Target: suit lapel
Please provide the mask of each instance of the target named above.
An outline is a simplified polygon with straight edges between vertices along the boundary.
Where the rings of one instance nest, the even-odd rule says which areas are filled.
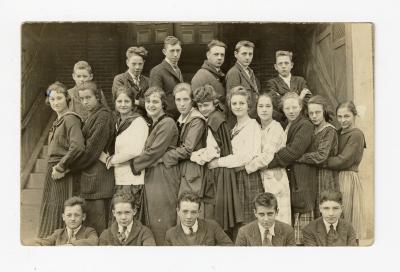
[[[164,59],[162,63],[163,67],[180,82],[182,82],[181,78],[178,75],[174,70],[170,64]]]
[[[67,229],[65,226],[60,236],[61,244],[65,244],[67,243],[69,238],[68,235]],[[79,231],[78,234],[80,231],[79,229]],[[82,230],[82,227],[81,228]]]
[[[129,234],[128,238],[125,240],[123,244],[125,245],[129,244],[138,236],[139,232],[139,224],[135,221],[134,221],[132,226],[131,231]]]
[[[244,70],[242,66],[238,63],[236,61],[236,64],[235,64],[237,68],[241,74],[242,76],[255,91],[258,92],[258,88],[255,81],[255,77],[253,71],[249,67],[250,75],[253,75],[254,81],[254,83]]]
[[[204,221],[199,219],[198,220],[198,229],[196,233],[196,245],[200,245],[205,244],[201,242],[203,242],[206,235],[206,226]]]
[[[285,89],[286,92],[289,92],[291,88],[289,88],[289,87],[282,78],[278,75],[277,79],[279,84],[281,87],[281,88]],[[291,78],[291,87],[292,85],[293,75]]]
[[[283,240],[283,235],[281,225],[280,226],[279,222],[275,221],[274,234],[274,235],[271,242],[272,242],[273,246],[282,246],[284,245]]]
[[[327,244],[327,235],[325,226],[323,222],[322,217],[317,221],[317,234],[319,241],[320,239],[320,244],[326,246]]]
[[[261,234],[258,226],[258,222],[257,221],[253,221],[251,227],[250,232],[251,230],[250,236],[251,234],[251,246],[262,246]]]
[[[340,218],[339,221],[337,225],[337,231],[338,235],[336,243],[342,246],[347,245],[347,228],[345,228],[344,223]]]

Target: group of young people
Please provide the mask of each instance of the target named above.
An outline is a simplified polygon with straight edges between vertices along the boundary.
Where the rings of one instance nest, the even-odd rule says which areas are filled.
[[[312,96],[304,78],[292,75],[292,52],[277,50],[275,68],[279,75],[268,81],[267,88],[263,91],[250,66],[254,51],[254,43],[240,40],[235,47],[236,64],[225,75],[221,70],[227,45],[215,39],[208,44],[207,59],[191,80],[191,84],[184,82],[178,63],[182,49],[177,37],[169,36],[165,39],[163,51],[165,59],[151,70],[149,79],[141,74],[148,53],[144,47],[131,47],[126,51],[128,71],[115,77],[112,89],[115,112],[110,110],[100,89],[93,81],[92,69],[87,62],[81,61],[75,64],[73,74],[76,86],[69,90],[61,83],[57,82],[49,86],[45,97],[58,116],[49,134],[49,162],[41,208],[39,234],[35,244],[166,245],[232,245],[264,245],[268,246],[309,245],[327,246],[340,245],[357,245],[365,227],[364,223],[362,186],[357,173],[365,145],[363,133],[355,127],[356,107],[351,101],[340,103],[334,116],[326,99],[319,95]],[[340,124],[340,131],[331,123],[334,119]]]

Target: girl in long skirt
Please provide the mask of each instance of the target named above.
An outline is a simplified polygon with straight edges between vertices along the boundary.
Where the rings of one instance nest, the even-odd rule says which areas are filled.
[[[81,129],[81,120],[78,115],[68,110],[68,105],[70,101],[66,86],[62,83],[56,82],[48,87],[46,94],[46,101],[57,114],[57,118],[52,127],[49,134],[48,145],[48,169],[45,180],[43,196],[40,213],[38,237],[43,238],[53,233],[55,230],[63,227],[62,215],[64,201],[72,196],[72,175],[66,170],[71,168],[71,164],[81,155],[84,149],[84,140]]]
[[[114,89],[114,96],[115,108],[117,113],[116,134],[114,154],[107,158],[107,168],[114,167],[115,185],[115,193],[122,191],[131,193],[134,197],[138,211],[135,216],[137,220],[143,220],[142,204],[145,170],[141,171],[140,175],[134,175],[131,170],[130,165],[130,161],[139,155],[143,152],[146,140],[149,132],[149,128],[143,116],[136,111],[135,100],[135,94],[131,88],[121,86]]]
[[[328,108],[328,103],[326,99],[319,95],[311,97],[308,103],[308,112],[309,118],[314,125],[314,133],[311,145],[307,151],[298,161],[299,162],[317,166],[318,187],[314,214],[316,218],[320,216],[319,205],[320,194],[324,191],[339,191],[337,172],[334,170],[327,169],[320,167],[329,157],[336,156],[338,149],[338,137],[336,128],[329,122],[332,120],[332,115]]]
[[[339,104],[336,111],[338,121],[341,125],[341,129],[339,133],[339,141],[338,156],[330,157],[324,165],[328,169],[340,171],[338,177],[340,190],[343,195],[343,214],[345,219],[352,224],[356,232],[357,238],[359,240],[365,236],[365,207],[363,195],[363,186],[358,175],[358,167],[362,159],[364,149],[366,146],[364,135],[362,131],[355,127],[355,118],[357,115],[357,111],[354,102],[350,101]]]
[[[257,113],[261,122],[261,135],[262,153],[258,154],[254,159],[245,166],[247,173],[251,173],[261,168],[266,167],[273,158],[275,153],[285,146],[286,142],[286,135],[280,123],[272,119],[273,111],[273,106],[272,97],[268,94],[261,94],[258,99],[257,104]],[[279,211],[275,219],[288,224],[291,224],[291,214],[289,182],[285,168],[275,168],[273,169],[265,169],[261,171],[265,191],[268,192],[273,193],[277,199]]]
[[[243,214],[238,194],[235,171],[233,168],[220,167],[206,170],[200,192],[200,195],[204,203],[204,218],[216,220],[225,231],[232,236],[232,232],[235,226],[243,221]],[[225,115],[212,85],[207,85],[197,88],[194,92],[194,99],[200,112],[207,120],[207,134],[206,147],[192,153],[191,160],[202,166],[213,159],[227,156],[233,154],[230,135]]]
[[[248,174],[243,167],[254,158],[257,154],[261,153],[261,130],[260,126],[256,120],[249,117],[248,111],[251,107],[250,103],[251,99],[249,92],[242,86],[232,88],[228,97],[229,104],[232,112],[236,117],[237,121],[231,133],[232,137],[231,143],[232,143],[233,154],[225,156],[212,160],[208,165],[209,169],[219,168],[217,167],[235,168],[236,174],[236,183],[241,206],[243,213],[243,223],[246,224],[256,219],[254,213],[253,201],[256,195],[264,192],[264,189],[259,171]]]

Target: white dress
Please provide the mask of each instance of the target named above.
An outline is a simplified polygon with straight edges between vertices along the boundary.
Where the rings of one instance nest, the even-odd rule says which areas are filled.
[[[285,168],[275,168],[273,169],[265,169],[261,171],[262,179],[265,190],[267,192],[273,193],[277,198],[279,211],[276,219],[287,224],[291,224],[291,216],[290,193],[289,182]],[[251,173],[259,169],[264,168],[270,163],[274,156],[274,154],[286,145],[287,136],[282,127],[277,121],[273,120],[267,127],[266,127],[261,130],[261,140],[262,152],[259,154],[250,162],[245,167],[247,172]]]

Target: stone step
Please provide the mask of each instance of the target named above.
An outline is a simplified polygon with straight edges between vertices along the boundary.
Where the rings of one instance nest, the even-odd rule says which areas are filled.
[[[21,204],[22,205],[40,205],[42,200],[43,190],[44,189],[37,189],[33,188],[31,189],[26,189],[22,190],[21,195],[21,200],[20,198]]]
[[[44,159],[48,158],[48,146],[46,145],[45,144],[42,148],[41,152],[40,153],[39,158],[43,158]]]
[[[45,174],[43,173],[31,173],[27,184],[26,187],[28,189],[41,189],[41,191],[44,187],[45,178]]]
[[[21,205],[20,226],[20,235],[21,243],[24,244],[24,241],[28,241],[30,239],[34,238],[37,234],[39,225],[39,221],[40,205]]]
[[[47,171],[47,167],[48,163],[47,159],[37,159],[34,169],[34,173],[46,173]]]

